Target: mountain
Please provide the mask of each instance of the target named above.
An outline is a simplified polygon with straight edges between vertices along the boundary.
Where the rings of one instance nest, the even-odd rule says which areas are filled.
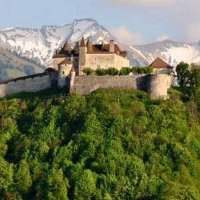
[[[133,61],[134,63],[140,65],[146,65],[151,63],[156,57],[160,57],[173,66],[175,66],[182,61],[189,63],[200,63],[200,44],[198,43],[189,44],[189,43],[178,42],[169,40],[164,40],[166,41],[157,42],[145,45],[135,46],[133,46],[129,47],[130,51],[130,59],[132,55]]]
[[[9,56],[1,55],[0,60],[0,79],[11,78],[20,74],[18,73],[7,73],[7,76],[4,76],[5,72],[10,64],[8,63],[12,61],[11,66],[21,73],[24,74],[39,72],[43,71],[43,69],[52,65],[52,57],[56,49],[60,48],[67,39],[72,45],[83,37],[88,38],[89,36],[93,43],[94,42],[98,43],[103,42],[107,42],[111,39],[116,39],[110,32],[96,21],[92,19],[84,19],[80,20],[75,20],[72,24],[68,24],[61,26],[44,26],[40,28],[25,28],[15,27],[0,29],[0,46],[5,52],[9,52]],[[190,63],[200,63],[200,44],[196,43],[192,44],[165,40],[167,41],[157,42],[150,44],[137,46],[131,45],[127,46],[118,41],[119,44],[128,51],[128,56],[133,66],[144,66],[149,64],[157,57],[162,57],[167,62],[173,65],[175,65],[181,61],[184,61]],[[26,63],[26,65],[18,66],[13,59],[6,59],[13,54],[19,59]],[[26,67],[29,62],[32,67],[29,71],[30,67]],[[34,67],[32,64],[34,61]]]
[[[0,48],[0,81],[21,76],[32,75],[30,74],[38,73],[42,71],[44,71],[45,68],[46,67],[36,63],[33,61],[26,58],[24,58],[20,56],[15,53],[8,50],[4,48]]]
[[[56,49],[60,47],[67,39],[72,44],[75,42],[80,40],[83,36],[86,38],[91,36],[92,41],[98,42],[103,41],[109,41],[112,36],[106,29],[98,24],[95,20],[89,19],[84,19],[82,20],[75,20],[72,24],[68,24],[61,26],[44,26],[39,29],[23,28],[8,28],[0,30],[0,44],[7,46],[7,48],[21,56],[34,60],[39,63],[43,65],[51,65],[52,57]]]

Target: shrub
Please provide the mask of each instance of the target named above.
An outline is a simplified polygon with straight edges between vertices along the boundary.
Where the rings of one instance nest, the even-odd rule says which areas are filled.
[[[94,72],[95,71],[90,68],[85,68],[84,70],[83,68],[83,72],[87,75],[90,75],[94,73]]]
[[[118,75],[119,73],[119,71],[115,68],[109,68],[106,70],[108,75]]]
[[[134,67],[132,68],[132,72],[138,74],[149,74],[153,72],[153,68],[149,66],[145,67]]]
[[[107,74],[107,70],[105,69],[96,69],[95,73],[97,74],[95,75],[102,76]]]
[[[132,69],[128,67],[123,67],[122,69],[121,67],[120,74],[121,75],[129,75],[132,71]]]

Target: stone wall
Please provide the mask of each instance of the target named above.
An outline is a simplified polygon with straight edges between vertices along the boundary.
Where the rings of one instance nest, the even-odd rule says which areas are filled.
[[[81,76],[73,77],[73,81],[71,81],[70,92],[71,93],[77,94],[84,95],[88,94],[100,88],[105,89],[111,88],[132,89],[137,89],[142,90],[148,92],[151,98],[154,99],[166,99],[168,96],[168,90],[171,86],[172,82],[171,76],[162,74],[151,74],[153,75],[149,75],[127,76]]]
[[[100,88],[106,89],[109,88],[116,88],[133,89],[137,89],[137,86],[136,77],[132,76],[77,76],[76,78],[75,76],[74,82],[71,88],[70,89],[70,93],[80,94],[81,95],[85,95],[90,93]]]
[[[1,83],[0,86],[0,97],[4,97],[10,95],[22,92],[35,92],[43,90],[51,87],[51,80],[49,75],[42,75],[44,76],[39,76],[32,78],[26,78],[19,80],[14,81],[10,81],[6,83]]]

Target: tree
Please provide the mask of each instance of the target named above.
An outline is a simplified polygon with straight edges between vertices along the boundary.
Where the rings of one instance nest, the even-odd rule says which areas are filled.
[[[28,192],[28,191],[32,184],[32,179],[30,173],[29,164],[25,161],[27,160],[21,160],[17,170],[15,174],[15,183],[17,188],[20,192],[24,193]]]
[[[191,95],[191,91],[190,89],[191,85],[192,75],[189,69],[189,65],[187,63],[181,62],[181,63],[177,65],[176,70],[178,82],[180,86],[180,87],[185,94],[185,96],[190,97]]]
[[[12,186],[13,182],[13,165],[12,165],[7,162],[2,158],[0,156],[0,194],[1,196],[3,192],[8,191],[11,186]]]
[[[96,190],[96,179],[93,173],[89,170],[85,170],[81,176],[77,183],[76,181],[74,195],[74,199],[83,200],[88,200],[95,196]]]
[[[37,199],[57,200],[68,200],[68,181],[65,177],[62,170],[53,168],[54,169],[49,170],[43,180],[41,180],[37,187]]]

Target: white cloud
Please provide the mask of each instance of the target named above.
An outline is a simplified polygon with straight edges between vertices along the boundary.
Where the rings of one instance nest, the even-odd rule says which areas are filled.
[[[141,34],[137,32],[132,32],[128,30],[125,26],[120,26],[122,27],[113,28],[112,27],[111,32],[118,40],[119,41],[125,44],[130,45],[135,45],[143,43],[143,38]]]
[[[191,42],[196,41],[194,42],[199,41],[200,41],[200,23],[196,23],[188,25],[188,27],[186,33],[187,40]]]
[[[110,2],[114,5],[118,5],[123,12],[130,12],[130,10],[140,16],[144,23],[140,25],[141,27],[146,26],[145,22],[150,28],[143,33],[143,35],[148,39],[148,34],[153,32],[155,35],[155,29],[151,31],[151,27],[149,25],[149,23],[152,23],[152,27],[157,28],[157,34],[160,34],[160,31],[166,30],[172,35],[174,35],[173,39],[176,40],[192,42],[195,41],[200,40],[200,0],[188,0],[190,1],[182,0],[104,0]],[[157,39],[159,40],[169,39],[165,35],[161,36]],[[135,25],[134,18],[131,22],[131,24]],[[132,9],[126,9],[130,7]],[[141,30],[135,30],[139,32]],[[140,33],[138,37],[141,37]],[[138,34],[136,32],[136,37]]]
[[[111,2],[116,4],[127,5],[142,6],[161,6],[172,5],[170,4],[175,3],[174,0],[110,0]]]
[[[165,34],[163,34],[159,36],[156,40],[156,41],[160,42],[166,40],[170,39],[169,38],[169,36]]]

